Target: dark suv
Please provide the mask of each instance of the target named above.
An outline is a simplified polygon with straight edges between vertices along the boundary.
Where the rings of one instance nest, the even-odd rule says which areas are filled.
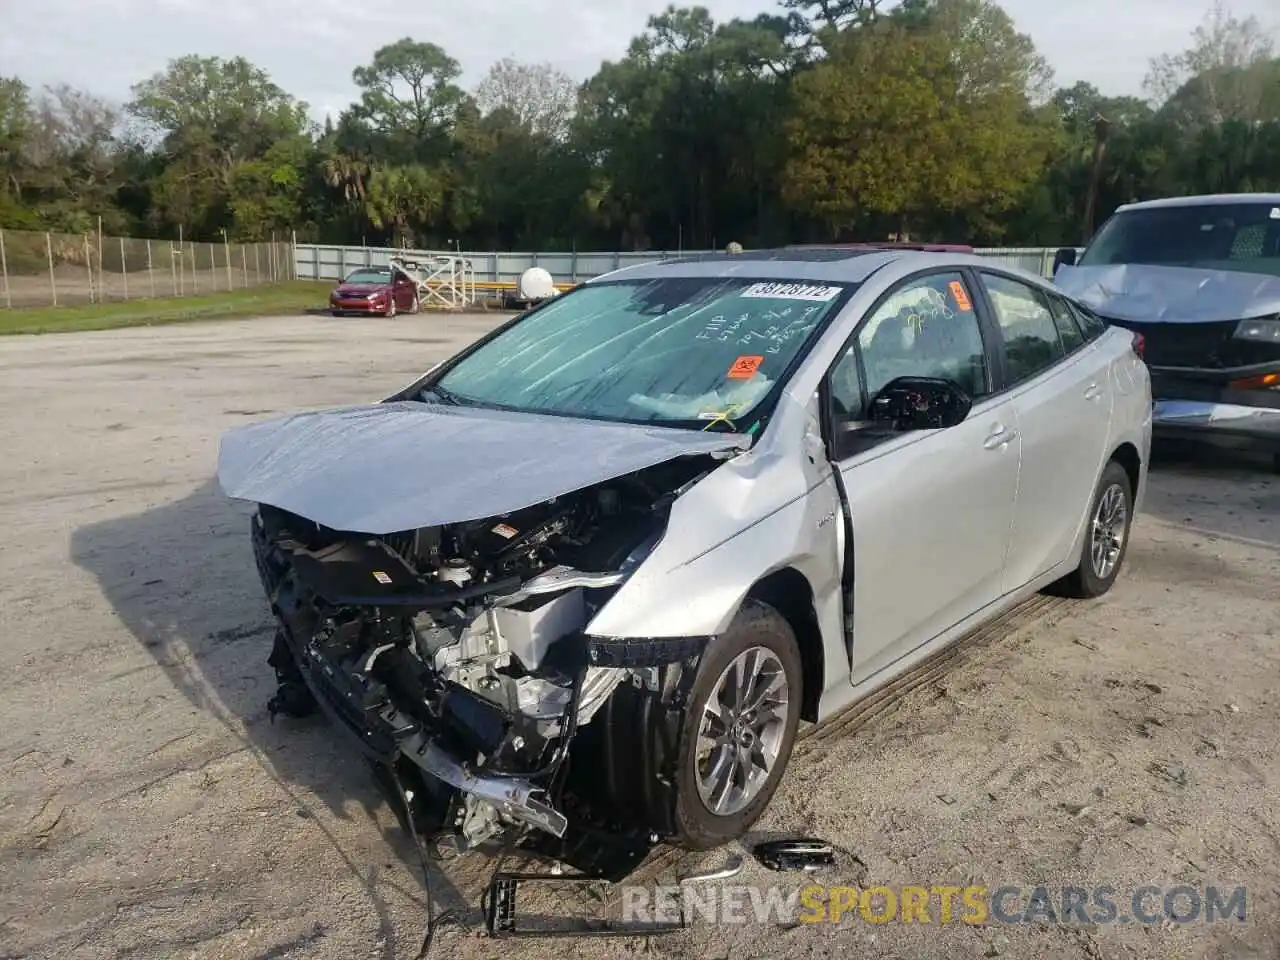
[[[1091,307],[1109,324],[1125,327],[1143,336],[1155,403],[1153,427],[1156,435],[1201,439],[1217,444],[1266,450],[1280,470],[1280,194],[1233,194],[1174,198],[1124,205],[1104,224],[1077,260],[1074,249],[1058,251],[1055,284]]]

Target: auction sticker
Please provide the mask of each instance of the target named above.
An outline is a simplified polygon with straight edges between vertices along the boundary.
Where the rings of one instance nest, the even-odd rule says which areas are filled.
[[[971,304],[964,286],[962,282],[957,280],[950,283],[950,290],[955,301],[959,309],[964,312],[968,312],[972,309]]]
[[[745,289],[741,295],[745,298],[765,298],[825,302],[829,302],[837,297],[841,291],[841,287],[836,286],[802,283],[767,282],[753,284]]]
[[[727,379],[751,379],[755,374],[764,361],[764,356],[754,355],[752,356],[739,356],[734,362],[726,374]]]

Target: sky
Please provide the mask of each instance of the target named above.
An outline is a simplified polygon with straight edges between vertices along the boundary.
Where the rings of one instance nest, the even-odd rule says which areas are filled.
[[[117,101],[128,100],[130,86],[164,68],[168,60],[185,54],[244,56],[267,71],[278,85],[309,104],[317,119],[336,114],[356,96],[351,70],[369,61],[374,49],[405,36],[436,42],[463,66],[463,85],[472,89],[493,62],[507,55],[526,62],[549,62],[579,80],[590,76],[604,59],[618,59],[649,17],[665,8],[668,0],[410,0],[399,5],[392,0],[0,0],[0,75],[16,75],[33,87],[62,82]],[[1212,0],[1002,0],[1021,32],[1029,34],[1055,71],[1057,86],[1088,80],[1107,95],[1140,94],[1150,57],[1184,49]],[[1270,30],[1280,30],[1280,4],[1275,0],[1229,0],[1228,6],[1239,18],[1255,14]],[[754,16],[776,0],[701,0],[717,20]]]

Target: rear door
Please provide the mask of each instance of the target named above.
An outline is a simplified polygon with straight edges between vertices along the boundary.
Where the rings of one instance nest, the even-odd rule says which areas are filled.
[[[982,294],[999,331],[1004,393],[1014,403],[1021,437],[1021,464],[1017,501],[1005,571],[1004,592],[1017,589],[1066,560],[1090,503],[1108,446],[1114,389],[1106,359],[1081,329],[1065,302],[1046,289],[998,271],[980,269]]]
[[[857,329],[825,382],[834,457],[852,520],[852,679],[855,684],[877,673],[1001,596],[1004,562],[1018,484],[1019,445],[1014,401],[991,395],[993,335],[975,312],[972,292],[960,270],[916,275],[888,292]],[[904,375],[952,378],[976,399],[968,418],[955,427],[886,436],[874,430],[865,415],[870,399],[891,380]]]

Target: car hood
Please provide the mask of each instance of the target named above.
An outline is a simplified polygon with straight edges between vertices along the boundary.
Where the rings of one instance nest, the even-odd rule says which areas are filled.
[[[1194,323],[1248,319],[1280,313],[1280,278],[1267,275],[1207,269],[1129,264],[1124,265],[1089,267],[1060,267],[1053,282],[1066,293],[1080,300],[1102,315],[1120,320]]]
[[[272,505],[333,529],[376,535],[499,516],[685,455],[706,454],[747,448],[751,439],[743,435],[595,421],[485,409],[400,401],[301,413],[235,428],[221,438],[217,479],[230,498]]]

